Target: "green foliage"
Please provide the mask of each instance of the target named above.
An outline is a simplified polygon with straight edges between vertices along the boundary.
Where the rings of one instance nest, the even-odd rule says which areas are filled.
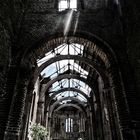
[[[47,128],[46,128],[43,126],[39,124],[36,124],[36,123],[32,125],[30,129],[31,131],[31,137],[32,137],[36,140],[41,140],[46,136],[48,135]]]

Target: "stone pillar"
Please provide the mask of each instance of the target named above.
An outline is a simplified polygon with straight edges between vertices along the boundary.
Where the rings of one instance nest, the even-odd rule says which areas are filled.
[[[97,140],[101,140],[100,139],[104,140],[104,135],[103,124],[103,120],[102,105],[101,94],[102,94],[100,90],[101,90],[98,84],[96,82],[94,86],[95,86],[95,88],[96,92],[95,90],[96,96],[96,101],[97,107],[96,112],[95,116],[96,115],[97,130]],[[100,82],[99,84],[101,84]]]
[[[49,116],[48,111],[45,111],[44,118],[44,122],[46,128],[48,125],[48,118]]]
[[[91,110],[90,110],[92,114],[92,118],[91,116],[92,122],[92,138],[93,140],[97,138],[97,131],[96,124],[95,111],[94,105],[94,101],[93,97],[94,99],[93,95],[94,95],[92,92],[91,97],[90,103],[91,105]]]
[[[33,84],[31,81],[32,84],[29,84],[28,89],[28,93],[26,99],[26,104],[25,105],[23,118],[22,122],[22,126],[21,130],[22,128],[21,138],[19,139],[26,140],[28,132],[29,123],[31,123],[29,121],[31,108],[33,93],[34,85]]]
[[[108,72],[109,74],[110,82],[110,86],[113,87],[111,93],[113,101],[113,106],[115,110],[116,114],[116,124],[117,124],[116,126],[118,131],[116,132],[120,132],[120,136],[118,135],[119,136],[118,138],[119,140],[122,139],[126,139],[128,140],[130,138],[132,140],[136,140],[135,137],[135,136],[132,129],[131,128],[131,114],[129,114],[133,112],[130,112],[130,108],[128,102],[126,93],[124,87],[123,82],[121,78],[121,76],[117,70],[118,69],[112,68],[110,68]]]
[[[116,121],[118,118],[116,113],[117,113],[114,107],[113,106],[114,101],[112,97],[112,93],[111,90],[113,89],[109,88],[108,89],[104,89],[104,94],[103,92],[105,99],[106,105],[108,113],[109,120],[109,124],[108,128],[109,126],[108,130],[109,129],[111,133],[110,135],[111,139],[116,140],[120,140],[121,138],[119,131],[120,131],[118,126],[118,130],[116,126],[117,125],[119,126]]]
[[[43,121],[44,116],[43,118],[43,113],[44,109],[43,111],[44,106],[44,102],[42,101],[38,101],[37,115],[36,122],[42,124],[42,123],[44,120]]]
[[[104,140],[103,127],[102,113],[101,106],[99,101],[97,101],[98,103],[97,104],[96,117],[97,129],[96,127],[97,131],[97,140],[101,140],[100,139]]]
[[[43,86],[42,84],[41,91],[39,94],[39,98],[37,111],[37,115],[36,122],[42,124],[43,123],[45,118],[44,117],[44,113],[45,109],[44,111],[45,99],[45,89],[46,89],[44,84]]]
[[[25,69],[20,69],[20,73],[18,73],[17,81],[16,82],[16,86],[14,91],[14,95],[12,99],[12,102],[9,115],[6,129],[4,137],[4,140],[19,140],[20,138],[20,131],[22,130],[20,130],[23,114],[24,110],[25,100],[27,92],[27,87],[29,82],[27,77],[27,73],[26,73]]]
[[[51,136],[52,130],[51,132],[52,128],[52,125],[51,124],[52,118],[49,117],[48,120],[48,128],[47,126],[48,130],[48,137],[49,139],[47,140],[51,140]]]
[[[90,110],[90,120],[91,132],[91,139],[94,140],[94,131],[93,127],[94,127],[93,121],[93,117],[92,110]]]

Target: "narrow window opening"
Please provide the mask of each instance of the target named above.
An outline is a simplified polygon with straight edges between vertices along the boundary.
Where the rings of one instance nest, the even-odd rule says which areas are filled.
[[[71,118],[67,118],[66,121],[66,132],[68,133],[73,132],[73,119]]]

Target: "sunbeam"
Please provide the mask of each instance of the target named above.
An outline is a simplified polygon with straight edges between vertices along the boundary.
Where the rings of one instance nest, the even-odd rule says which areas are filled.
[[[78,25],[79,19],[80,11],[79,13],[78,11],[77,16],[74,29],[74,33],[75,35]]]
[[[65,22],[64,32],[64,36],[68,36],[67,35],[70,29],[72,19],[73,11],[74,10],[70,10],[67,15]]]

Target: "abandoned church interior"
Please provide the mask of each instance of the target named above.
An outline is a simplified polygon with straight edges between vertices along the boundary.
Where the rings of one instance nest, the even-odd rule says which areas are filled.
[[[140,0],[0,0],[0,140],[140,140],[140,7]],[[41,128],[36,131],[36,137],[33,136],[33,126],[35,125]],[[38,134],[42,127],[42,132],[39,137]],[[47,134],[42,134],[44,129]]]

